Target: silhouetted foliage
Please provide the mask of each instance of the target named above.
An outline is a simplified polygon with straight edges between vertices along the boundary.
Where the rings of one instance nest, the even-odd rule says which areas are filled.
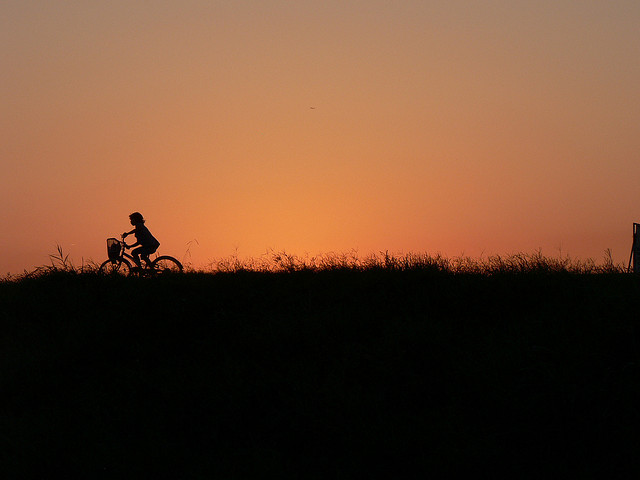
[[[637,276],[560,262],[549,264],[536,255],[487,260],[482,264],[414,256],[382,256],[355,264],[352,257],[321,259],[313,268],[295,258],[280,257],[278,269],[236,267],[155,278],[122,278],[59,270],[0,284],[2,373],[0,469],[26,477],[51,476],[57,472],[88,478],[161,475],[176,478],[245,478],[249,477],[362,478],[385,472],[397,478],[418,472],[452,476],[471,468],[479,477],[531,476],[621,477],[637,469],[637,452],[640,445],[640,367],[637,342],[640,281]]]

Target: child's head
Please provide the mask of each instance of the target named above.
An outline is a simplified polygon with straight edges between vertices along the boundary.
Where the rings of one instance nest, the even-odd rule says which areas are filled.
[[[141,213],[137,212],[135,212],[129,215],[130,221],[132,225],[143,224],[145,221]]]

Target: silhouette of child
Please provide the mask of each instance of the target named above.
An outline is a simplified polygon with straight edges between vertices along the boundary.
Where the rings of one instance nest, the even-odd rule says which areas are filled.
[[[144,225],[145,221],[142,215],[138,212],[134,212],[129,217],[131,223],[135,228],[129,232],[122,233],[123,239],[131,234],[135,234],[136,239],[136,243],[128,246],[128,248],[138,247],[131,252],[138,267],[141,268],[141,257],[145,262],[147,267],[151,268],[151,262],[148,256],[157,250],[160,244],[156,238],[151,233],[148,228]]]

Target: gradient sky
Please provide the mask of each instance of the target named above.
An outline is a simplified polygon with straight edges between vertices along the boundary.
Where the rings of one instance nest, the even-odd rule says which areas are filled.
[[[270,248],[296,254],[328,252],[423,252],[474,256],[534,251],[600,261],[608,247],[618,262],[628,262],[633,221],[640,221],[640,4],[637,0],[333,1],[302,0],[58,1],[3,0],[0,4],[0,199],[0,275],[47,263],[58,243],[76,262],[106,259],[105,239],[129,229],[128,214],[138,210],[162,244],[159,251],[183,259],[188,247],[197,266],[228,255],[258,256]]]

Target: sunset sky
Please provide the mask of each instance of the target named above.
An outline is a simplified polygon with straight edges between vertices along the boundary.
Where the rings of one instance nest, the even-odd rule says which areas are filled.
[[[541,250],[549,256],[565,255],[600,262],[608,247],[618,263],[628,262],[633,221],[640,221],[640,6],[638,0],[333,1],[303,0],[59,1],[6,0],[0,3],[0,199],[0,276],[45,264],[59,244],[76,262],[106,259],[105,239],[130,229],[128,214],[139,210],[162,245],[159,252],[184,259],[188,248],[196,267],[235,253],[242,257],[258,256],[270,248],[296,254],[331,252],[421,252],[476,256]]]

